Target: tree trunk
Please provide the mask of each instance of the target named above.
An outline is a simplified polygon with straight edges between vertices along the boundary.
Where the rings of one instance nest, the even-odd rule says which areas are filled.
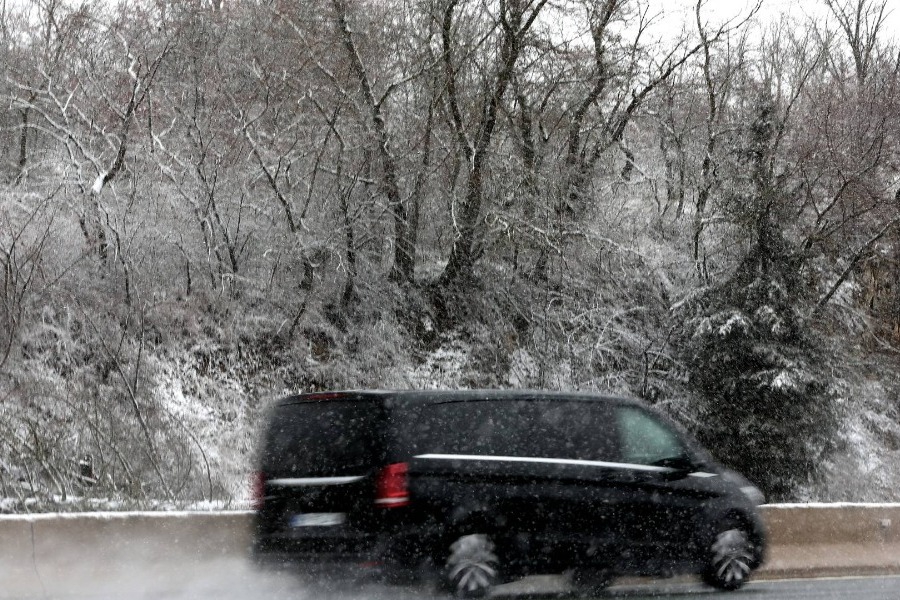
[[[19,147],[18,170],[15,182],[18,183],[24,178],[28,155],[27,154],[29,115],[30,109],[25,108],[20,111],[21,121],[21,126],[19,137]]]
[[[372,124],[383,172],[383,189],[394,216],[394,261],[389,275],[392,280],[402,283],[412,282],[414,276],[414,261],[415,251],[412,244],[412,235],[407,208],[401,197],[396,161],[390,150],[387,128],[380,102],[376,100],[369,78],[356,47],[347,19],[347,8],[344,0],[333,0],[333,5],[336,11],[341,36],[350,61],[351,70],[359,82]]]
[[[477,247],[479,223],[482,211],[484,171],[501,101],[513,77],[515,65],[521,50],[521,42],[547,0],[539,0],[526,19],[526,9],[519,1],[501,5],[504,11],[500,18],[503,35],[501,43],[499,71],[492,83],[491,93],[483,102],[478,130],[474,146],[464,145],[464,150],[470,159],[471,166],[467,179],[466,194],[459,217],[458,234],[453,243],[447,265],[440,278],[443,283],[454,283],[471,276],[474,265],[482,251]],[[447,92],[453,112],[458,137],[465,142],[455,89],[453,70],[449,45],[454,2],[445,13],[443,34],[445,70],[448,76]]]

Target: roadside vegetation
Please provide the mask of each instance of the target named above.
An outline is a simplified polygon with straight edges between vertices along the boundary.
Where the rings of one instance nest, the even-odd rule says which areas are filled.
[[[505,0],[143,1],[33,0],[1,6],[0,30],[0,511],[111,507],[241,506],[261,412],[282,393],[339,388],[516,387],[594,391],[639,397],[673,415],[724,460],[759,483],[771,500],[895,500],[900,472],[900,52],[885,26],[888,0],[826,0],[804,21],[760,19],[755,8],[725,19],[701,0],[683,14],[684,30],[673,30],[644,0]]]

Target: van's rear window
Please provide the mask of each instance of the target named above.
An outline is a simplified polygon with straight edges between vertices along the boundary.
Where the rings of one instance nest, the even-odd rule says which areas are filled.
[[[362,474],[380,461],[381,449],[379,434],[383,419],[381,404],[374,401],[329,399],[280,406],[275,409],[264,446],[262,461],[263,470],[271,476],[286,477],[319,477]]]

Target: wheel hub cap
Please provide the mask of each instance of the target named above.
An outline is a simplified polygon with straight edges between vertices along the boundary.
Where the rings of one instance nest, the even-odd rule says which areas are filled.
[[[712,547],[715,572],[718,579],[729,584],[740,582],[747,578],[750,572],[750,565],[752,558],[749,542],[745,533],[737,529],[733,529],[722,532],[718,535]]]

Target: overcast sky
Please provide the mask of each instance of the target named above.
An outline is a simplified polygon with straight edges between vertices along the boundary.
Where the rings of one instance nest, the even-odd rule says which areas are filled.
[[[786,14],[801,21],[807,16],[822,18],[829,14],[824,0],[763,0],[759,16],[759,22],[776,21],[781,15]],[[688,26],[694,28],[694,0],[648,0],[657,7],[668,27],[688,21]],[[736,18],[749,12],[755,4],[755,0],[707,0],[703,13],[709,16],[711,24],[730,18]],[[897,39],[900,35],[900,0],[889,0],[886,20],[883,29],[883,35]],[[857,0],[846,0],[852,2]]]

